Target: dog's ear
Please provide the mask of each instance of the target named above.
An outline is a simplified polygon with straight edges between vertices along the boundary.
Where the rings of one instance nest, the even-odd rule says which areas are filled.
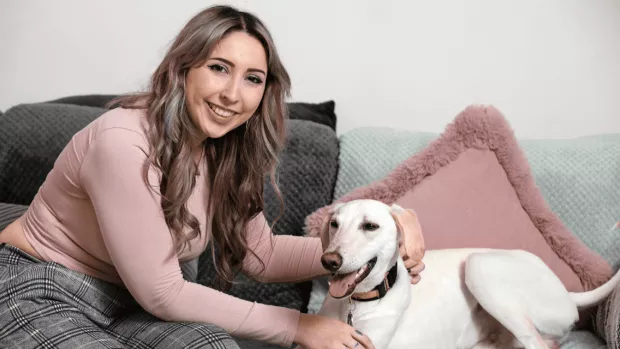
[[[391,207],[391,214],[396,224],[399,235],[399,245],[402,257],[406,260],[405,256],[417,261],[421,261],[425,253],[425,243],[421,227],[417,215],[413,209],[405,209],[394,203]]]
[[[329,234],[330,222],[334,213],[341,207],[344,206],[344,203],[336,203],[330,207],[324,217],[322,222],[320,231],[320,235],[322,246],[323,251],[325,251],[329,245],[330,241]]]
[[[332,215],[329,211],[325,216],[321,225],[320,234],[321,241],[322,245],[322,250],[325,251],[329,245],[329,224]]]

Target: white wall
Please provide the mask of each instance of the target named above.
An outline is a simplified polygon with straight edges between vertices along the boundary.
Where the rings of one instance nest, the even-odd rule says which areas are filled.
[[[336,1],[263,0],[259,1],[223,1],[257,13],[270,28],[293,81],[293,100],[317,102],[328,99],[336,100],[340,133],[359,126],[384,126],[438,132],[465,106],[472,103],[494,104],[506,114],[519,136],[531,138],[546,137],[562,138],[606,132],[620,132],[620,0],[534,0]],[[143,86],[167,45],[189,17],[212,1],[157,1],[3,0],[0,7],[0,111],[18,103],[39,101],[74,94],[125,92]]]

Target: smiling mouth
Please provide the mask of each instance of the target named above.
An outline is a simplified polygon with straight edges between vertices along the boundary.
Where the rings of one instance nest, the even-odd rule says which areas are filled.
[[[329,292],[332,297],[339,299],[351,295],[358,284],[362,282],[369,274],[377,262],[377,257],[374,257],[360,268],[356,271],[344,274],[340,273],[335,273],[329,284]]]
[[[227,119],[237,114],[237,113],[228,109],[219,106],[207,101],[205,101],[205,102],[211,111],[219,117]]]

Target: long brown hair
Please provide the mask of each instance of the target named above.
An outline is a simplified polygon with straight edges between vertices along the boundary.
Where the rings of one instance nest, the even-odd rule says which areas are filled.
[[[256,113],[247,122],[217,139],[206,139],[203,144],[207,166],[208,210],[211,228],[210,242],[217,274],[216,281],[222,289],[228,288],[232,283],[236,273],[248,250],[245,231],[250,220],[263,210],[263,188],[266,174],[271,174],[271,183],[280,201],[280,209],[283,205],[274,177],[279,155],[283,146],[286,128],[284,123],[287,112],[285,100],[290,92],[290,78],[279,57],[271,35],[264,24],[256,16],[229,6],[214,6],[201,11],[188,22],[175,39],[162,61],[151,77],[150,88],[145,92],[123,96],[111,102],[110,106],[117,105],[127,108],[146,106],[150,125],[147,135],[150,148],[149,160],[161,173],[160,191],[162,208],[177,251],[181,251],[186,243],[201,234],[199,222],[187,209],[186,203],[194,188],[197,169],[193,156],[192,141],[197,130],[186,109],[184,94],[185,77],[188,70],[203,63],[216,44],[232,31],[243,31],[261,42],[266,52],[268,69],[264,94]],[[183,233],[186,226],[191,230],[189,234]]]

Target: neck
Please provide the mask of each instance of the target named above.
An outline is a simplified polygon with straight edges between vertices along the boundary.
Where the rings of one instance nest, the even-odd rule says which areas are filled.
[[[370,301],[378,300],[384,297],[387,293],[393,286],[395,283],[397,278],[397,274],[398,264],[395,262],[391,268],[385,273],[384,277],[380,283],[374,287],[371,291],[354,293],[350,296],[352,300],[365,302]]]

